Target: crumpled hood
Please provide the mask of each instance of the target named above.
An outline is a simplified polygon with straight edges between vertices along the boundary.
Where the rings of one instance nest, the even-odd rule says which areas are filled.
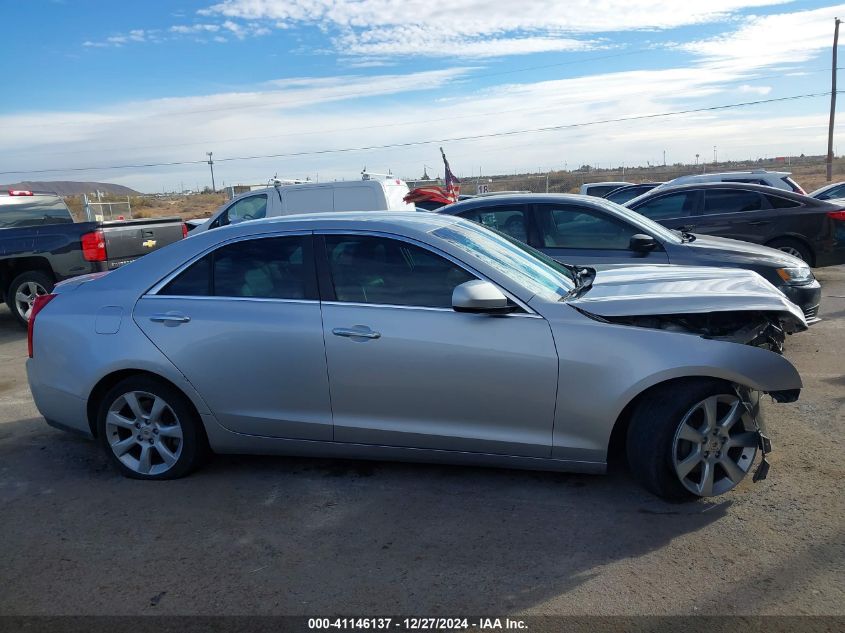
[[[718,311],[754,311],[777,313],[787,322],[791,322],[797,332],[808,328],[801,310],[772,285],[755,272],[742,269],[661,265],[638,265],[599,269],[590,289],[579,297],[567,300],[569,304],[593,314],[606,317],[703,313]]]

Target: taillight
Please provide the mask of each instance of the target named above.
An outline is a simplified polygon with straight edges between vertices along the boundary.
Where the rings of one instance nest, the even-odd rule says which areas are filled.
[[[836,211],[828,212],[827,215],[834,220],[845,221],[845,210],[840,210]]]
[[[107,256],[104,232],[99,229],[92,232],[86,233],[81,236],[81,242],[84,260],[95,262],[107,260]]]
[[[27,327],[28,354],[29,358],[33,358],[33,334],[36,317],[41,310],[58,295],[53,294],[37,295],[31,309]]]
[[[183,239],[187,237],[188,235],[188,228],[187,224],[183,222],[182,225],[182,235]]]

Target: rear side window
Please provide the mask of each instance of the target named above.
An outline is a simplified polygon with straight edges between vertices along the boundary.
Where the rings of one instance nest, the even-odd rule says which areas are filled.
[[[602,197],[614,190],[620,187],[622,185],[599,185],[601,186],[588,187],[586,194],[590,196],[598,197]]]
[[[693,213],[695,205],[695,192],[681,192],[653,198],[639,205],[633,210],[640,214],[657,221],[665,219],[685,217],[689,216]]]
[[[738,213],[743,212],[757,211],[763,209],[763,196],[755,191],[732,190],[728,189],[721,190],[715,189],[705,191],[704,214]]]
[[[310,280],[313,274],[310,258],[306,253],[306,237],[300,236],[283,237],[246,240],[224,246],[194,263],[164,287],[158,294],[177,296],[207,296],[276,299],[300,299],[313,298]]]
[[[789,208],[793,208],[802,206],[802,204],[798,201],[778,196],[766,195],[765,197],[772,208],[778,209]]]
[[[17,228],[55,224],[73,223],[73,219],[67,207],[61,198],[47,197],[27,197],[3,199],[14,201],[10,204],[3,204],[0,208],[0,228]]]

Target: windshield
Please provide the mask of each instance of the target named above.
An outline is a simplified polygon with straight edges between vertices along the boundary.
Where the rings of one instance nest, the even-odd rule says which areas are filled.
[[[553,301],[558,300],[575,287],[573,276],[567,268],[540,252],[500,232],[466,221],[433,230],[431,234],[448,242],[467,254],[482,261],[536,294]]]

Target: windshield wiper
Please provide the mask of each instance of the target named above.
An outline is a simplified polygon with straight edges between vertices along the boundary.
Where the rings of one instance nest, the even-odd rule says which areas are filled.
[[[589,290],[596,275],[595,269],[567,264],[561,264],[573,273],[574,288],[567,292],[560,300],[564,300],[578,296]]]
[[[696,240],[696,236],[690,232],[695,228],[695,225],[683,225],[674,231],[681,236],[681,238],[683,243],[692,242]]]

